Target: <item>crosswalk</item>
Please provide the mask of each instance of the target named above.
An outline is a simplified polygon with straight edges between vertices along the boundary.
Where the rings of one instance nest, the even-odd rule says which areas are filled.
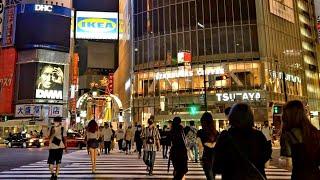
[[[138,159],[136,154],[126,155],[122,153],[114,152],[109,155],[102,155],[98,157],[97,162],[96,174],[91,174],[91,166],[90,159],[86,151],[82,150],[83,151],[78,151],[64,155],[62,167],[60,171],[59,179],[132,179],[172,179],[173,168],[171,164],[170,172],[167,172],[167,160],[162,159],[161,153],[157,153],[153,176],[147,176],[146,167],[141,159]],[[50,179],[50,174],[46,160],[37,162],[12,169],[9,171],[0,172],[0,179]],[[265,171],[269,180],[277,180],[290,179],[291,175],[291,172],[271,166]],[[190,163],[188,164],[189,171],[186,177],[191,180],[206,179],[201,166],[200,163]],[[221,179],[221,176],[217,176],[217,179]]]

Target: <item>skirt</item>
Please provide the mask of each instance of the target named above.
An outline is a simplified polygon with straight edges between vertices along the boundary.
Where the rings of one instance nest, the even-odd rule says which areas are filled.
[[[89,139],[87,142],[87,146],[88,148],[92,148],[95,149],[99,147],[99,141],[96,139]]]

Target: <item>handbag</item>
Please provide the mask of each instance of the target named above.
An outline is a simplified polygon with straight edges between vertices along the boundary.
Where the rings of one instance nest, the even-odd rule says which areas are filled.
[[[60,139],[55,136],[54,136],[52,140],[52,143],[56,145],[56,146],[60,146],[61,140],[62,139]]]
[[[245,173],[243,173],[247,176],[243,178],[245,179],[250,180],[267,180],[256,167],[248,158],[243,152],[242,154],[242,152],[234,141],[230,134],[228,136],[231,142],[234,147],[234,148],[238,153],[243,160],[244,160],[247,165],[247,172]]]

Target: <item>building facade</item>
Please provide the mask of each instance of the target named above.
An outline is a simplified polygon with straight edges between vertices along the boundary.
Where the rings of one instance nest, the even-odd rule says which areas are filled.
[[[207,110],[213,112],[215,120],[224,120],[223,110],[238,101],[246,102],[252,105],[256,122],[262,122],[266,120],[279,125],[280,121],[277,113],[273,113],[274,108],[280,108],[287,101],[293,99],[303,100],[309,107],[311,111],[317,111],[319,107],[319,80],[317,58],[315,47],[316,39],[316,27],[313,1],[296,1],[290,0],[281,2],[273,0],[152,0],[141,1],[133,0],[133,57],[134,69],[133,92],[133,110],[132,114],[135,121],[144,123],[151,114],[159,121],[166,121],[177,115],[181,116],[183,120],[200,120],[201,112]],[[224,121],[217,121],[217,125],[221,128],[226,125]],[[190,108],[197,107],[198,113],[190,113]],[[309,22],[308,26],[304,22]],[[305,28],[310,31],[306,32]]]

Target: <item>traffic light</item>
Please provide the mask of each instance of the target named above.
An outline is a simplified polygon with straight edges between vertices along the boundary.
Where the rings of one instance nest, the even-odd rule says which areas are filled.
[[[200,108],[199,105],[193,104],[189,106],[189,113],[192,115],[194,115],[198,114]]]
[[[282,114],[282,106],[275,105],[273,108],[273,114]]]

